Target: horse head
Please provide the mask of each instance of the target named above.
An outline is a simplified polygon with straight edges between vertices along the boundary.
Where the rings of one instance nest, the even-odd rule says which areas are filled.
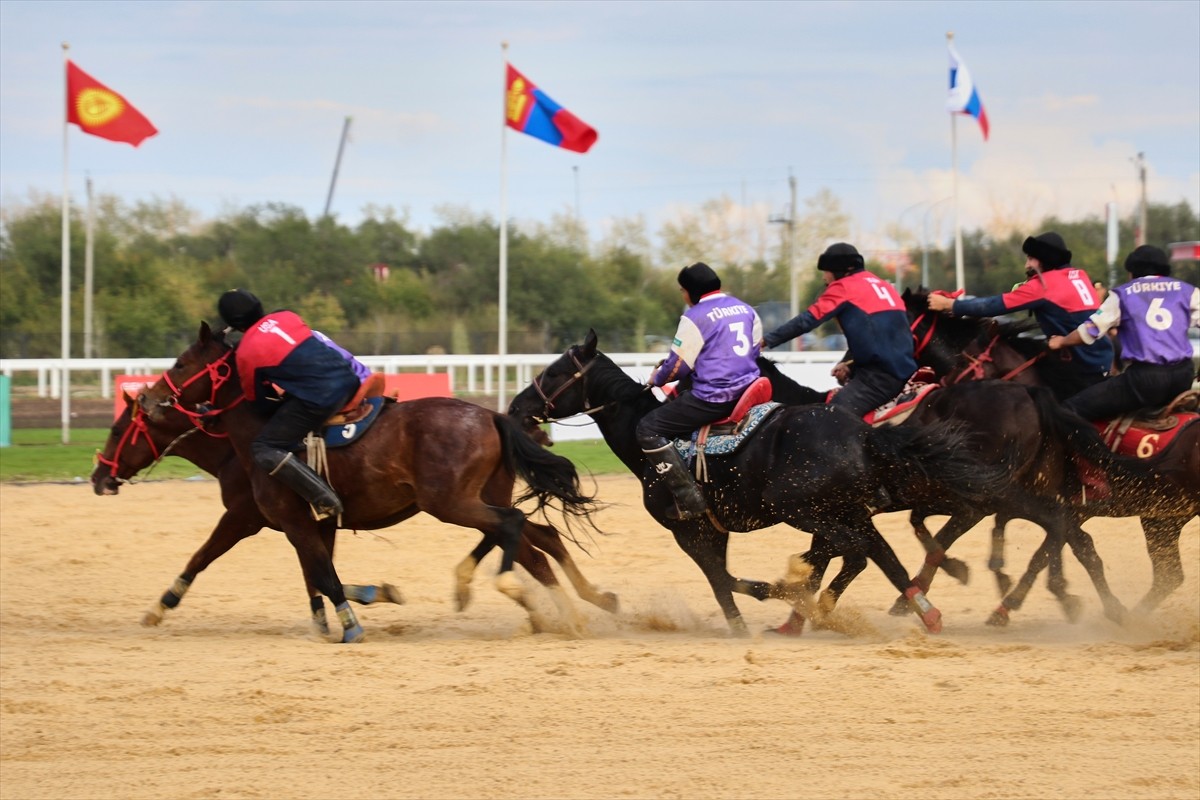
[[[202,321],[196,342],[189,346],[155,384],[139,393],[138,404],[151,423],[161,423],[168,408],[175,408],[199,423],[206,412],[196,412],[199,406],[214,407],[218,401],[218,395],[228,383],[240,392],[233,349],[225,340],[224,331],[214,333],[207,323]]]
[[[145,416],[136,401],[126,393],[125,397],[126,407],[113,423],[103,449],[97,452],[94,461],[94,467],[90,480],[97,495],[117,495],[121,484],[127,481],[140,470],[152,463],[159,455],[159,448],[150,435]]]
[[[588,333],[583,343],[569,347],[562,355],[548,366],[524,389],[510,403],[507,415],[517,418],[528,433],[542,423],[575,415],[588,410],[587,384],[586,377],[597,356],[597,336],[593,328]]]

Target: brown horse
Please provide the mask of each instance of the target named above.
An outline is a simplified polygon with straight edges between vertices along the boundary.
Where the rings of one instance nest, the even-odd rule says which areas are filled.
[[[536,500],[538,511],[557,506],[570,523],[572,518],[588,521],[596,506],[580,489],[577,471],[569,460],[552,454],[531,441],[511,420],[473,404],[450,398],[427,398],[383,405],[372,429],[358,442],[328,451],[328,476],[346,507],[339,524],[348,529],[376,529],[390,526],[423,511],[444,522],[479,529],[485,538],[475,552],[486,552],[498,543],[503,552],[496,588],[528,609],[520,582],[511,572],[523,536],[532,530],[524,512],[514,506],[514,480],[520,476],[528,487],[515,501]],[[314,521],[306,502],[255,466],[249,448],[265,421],[243,400],[233,349],[203,322],[197,339],[154,386],[138,397],[151,425],[160,424],[173,407],[228,436],[229,442],[249,479],[251,493],[266,523],[283,531],[296,550],[306,579],[334,604],[343,628],[341,642],[358,642],[364,634],[336,575],[328,542],[339,521],[332,519]]]
[[[1112,494],[1109,498],[1093,499],[1072,508],[1079,523],[1093,516],[1140,516],[1153,569],[1152,585],[1134,611],[1148,613],[1184,581],[1178,541],[1184,525],[1200,513],[1200,419],[1183,426],[1169,446],[1145,459],[1118,459],[1116,471],[1109,471]],[[964,318],[929,311],[927,291],[904,292],[919,363],[934,368],[947,383],[998,378],[1034,385],[1041,383],[1033,367],[1046,351],[1045,342],[1023,336],[1029,325],[997,323],[991,320]],[[999,514],[993,536],[993,568],[1001,575],[1005,523],[1014,515]],[[1034,578],[1028,572],[995,615],[1006,619],[1008,610],[1018,608]],[[1079,495],[1077,485],[1060,486],[1061,494],[1068,503]],[[1128,480],[1128,473],[1153,476],[1151,485],[1143,479]],[[1076,436],[1084,436],[1088,432],[1078,427]]]
[[[183,458],[218,479],[225,511],[205,543],[191,556],[184,570],[142,618],[143,625],[158,625],[168,610],[176,608],[200,572],[242,540],[270,526],[258,508],[245,471],[227,437],[213,436],[194,424],[190,417],[171,407],[159,423],[151,424],[131,397],[127,406],[115,421],[90,479],[97,495],[116,495],[123,483],[169,454]],[[516,560],[559,598],[558,579],[537,546],[557,560],[580,596],[608,611],[615,611],[618,604],[615,594],[598,591],[580,571],[555,528],[529,522],[528,542],[523,536]],[[343,584],[346,599],[365,605],[381,602],[404,602],[395,586]],[[455,569],[458,609],[465,608],[470,598],[470,580],[480,559],[492,548],[487,539]],[[329,632],[322,596],[313,585],[306,580],[314,626],[326,636]],[[325,544],[332,554],[335,540],[331,530]],[[559,607],[569,611],[569,603],[558,602]]]

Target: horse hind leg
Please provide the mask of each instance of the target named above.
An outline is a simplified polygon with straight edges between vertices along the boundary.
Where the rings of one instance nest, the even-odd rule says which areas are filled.
[[[599,590],[584,576],[564,544],[558,531],[551,526],[526,521],[525,540],[557,561],[580,598],[610,613],[616,613],[619,608],[619,600],[616,594]]]
[[[1152,587],[1134,608],[1137,614],[1147,614],[1154,610],[1160,603],[1184,582],[1184,574],[1179,547],[1179,541],[1183,526],[1189,518],[1166,519],[1142,518],[1142,525],[1152,566]]]

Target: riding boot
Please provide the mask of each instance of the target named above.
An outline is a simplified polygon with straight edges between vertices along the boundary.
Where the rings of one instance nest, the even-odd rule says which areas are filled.
[[[269,474],[293,490],[312,506],[314,518],[319,520],[342,514],[343,506],[339,498],[329,485],[306,464],[297,459],[289,452]]]
[[[676,508],[669,510],[666,515],[672,519],[689,520],[703,515],[706,509],[705,499],[700,489],[691,476],[674,445],[662,437],[656,437],[656,444],[661,442],[661,446],[643,450],[650,462],[656,475],[664,478],[675,499]]]

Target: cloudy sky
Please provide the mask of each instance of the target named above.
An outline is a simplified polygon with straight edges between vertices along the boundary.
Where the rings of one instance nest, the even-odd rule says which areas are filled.
[[[786,212],[789,172],[796,176],[800,200],[828,187],[854,216],[855,235],[871,245],[896,222],[911,229],[948,224],[951,156],[945,33],[952,30],[991,120],[991,138],[985,144],[973,119],[957,119],[962,226],[1031,225],[1052,212],[1069,218],[1100,213],[1114,199],[1122,214],[1132,214],[1139,188],[1133,157],[1144,151],[1151,201],[1200,205],[1200,2],[500,2],[102,2],[0,1],[0,197],[6,206],[38,192],[58,195],[63,184],[63,41],[75,63],[137,106],[161,131],[136,149],[69,130],[69,187],[78,203],[89,173],[97,190],[137,201],[176,196],[208,217],[249,204],[283,200],[316,217],[324,209],[344,118],[354,118],[331,209],[340,220],[354,225],[367,204],[392,206],[426,229],[446,204],[497,216],[500,205],[503,40],[510,43],[508,59],[559,103],[598,129],[600,141],[584,156],[508,132],[508,212],[518,220],[542,221],[577,209],[596,238],[616,219],[643,214],[651,226],[721,195],[764,216]]]

